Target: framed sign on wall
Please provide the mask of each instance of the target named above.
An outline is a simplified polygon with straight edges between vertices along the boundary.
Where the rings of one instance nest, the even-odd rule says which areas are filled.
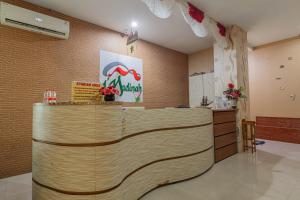
[[[101,50],[100,53],[100,82],[104,87],[113,86],[120,91],[120,95],[116,97],[116,101],[125,102],[143,102],[143,63],[141,59],[136,58],[122,55],[114,53]]]

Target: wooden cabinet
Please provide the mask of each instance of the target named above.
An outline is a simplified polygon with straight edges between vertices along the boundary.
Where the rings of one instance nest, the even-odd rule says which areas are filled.
[[[214,138],[215,158],[215,162],[218,162],[227,158],[237,153],[237,144],[236,123],[236,110],[214,110],[213,116],[214,118]]]

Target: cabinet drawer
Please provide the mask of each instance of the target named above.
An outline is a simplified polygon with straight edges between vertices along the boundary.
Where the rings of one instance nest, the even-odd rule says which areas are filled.
[[[237,142],[237,137],[235,132],[233,133],[232,133],[224,135],[217,137],[215,137],[215,149],[218,149],[225,146],[232,144]]]
[[[227,122],[231,122],[236,121],[236,112],[234,111],[228,111],[226,112],[214,112],[214,124],[217,124]]]
[[[214,126],[214,136],[219,136],[229,133],[236,132],[236,123],[234,122],[228,122],[230,123],[216,124]]]
[[[221,148],[215,151],[215,162],[218,162],[225,159],[226,158],[227,158],[237,153],[237,143],[234,143],[234,144]]]

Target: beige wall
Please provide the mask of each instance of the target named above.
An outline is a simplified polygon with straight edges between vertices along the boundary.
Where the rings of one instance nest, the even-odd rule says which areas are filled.
[[[126,39],[121,37],[119,33],[94,25],[45,9],[17,0],[5,0],[5,1],[40,12],[71,21],[71,32],[69,40],[60,40],[46,36],[4,26],[0,26],[0,121],[0,178],[14,175],[31,171],[32,103],[41,101],[43,93],[46,89],[53,89],[57,91],[59,101],[70,101],[71,81],[78,80],[98,81],[99,65],[99,53],[101,49],[127,55]],[[180,104],[188,105],[188,56],[184,54],[146,42],[140,40],[136,57],[143,59],[144,65],[144,106],[149,107],[159,107],[176,106]]]
[[[203,50],[189,55],[189,59],[188,57],[189,63],[189,75],[190,75],[196,72],[209,72],[214,70],[214,61],[213,48],[209,48],[204,50]]]
[[[250,95],[250,107],[251,119],[254,120],[256,116],[285,117],[291,117],[300,118],[300,58],[300,38],[294,38],[270,44],[259,47],[254,50],[249,52],[249,73]],[[189,74],[192,74],[196,72],[209,71],[213,70],[213,49],[208,49],[189,55]],[[289,96],[295,94],[297,96],[294,102]],[[275,79],[282,76],[282,80],[277,80]],[[281,64],[286,68],[280,69]],[[280,90],[280,87],[285,88],[285,90]]]
[[[251,117],[253,120],[257,116],[280,117],[293,117],[300,118],[300,39],[294,39],[275,43],[261,47],[249,53],[249,64],[250,86]],[[289,96],[295,94],[297,96],[294,102]],[[281,64],[286,68],[280,69]],[[282,80],[275,80],[281,76]],[[280,87],[285,88],[285,90],[280,90]]]

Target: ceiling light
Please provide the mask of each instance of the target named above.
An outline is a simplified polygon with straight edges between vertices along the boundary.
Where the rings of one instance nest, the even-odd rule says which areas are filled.
[[[131,26],[132,28],[136,28],[138,25],[139,24],[135,21],[133,21],[132,23],[131,21]]]

